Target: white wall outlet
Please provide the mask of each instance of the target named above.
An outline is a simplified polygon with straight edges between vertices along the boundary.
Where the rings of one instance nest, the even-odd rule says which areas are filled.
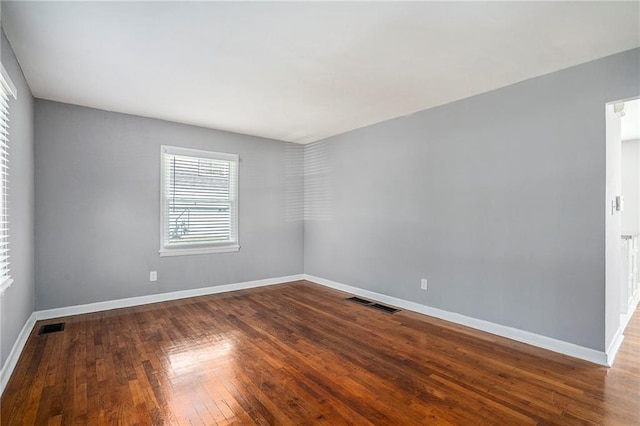
[[[428,279],[424,278],[422,279],[421,280],[421,289],[426,291],[427,289],[427,280]]]
[[[157,271],[150,271],[149,278],[150,281],[153,282],[157,281]]]

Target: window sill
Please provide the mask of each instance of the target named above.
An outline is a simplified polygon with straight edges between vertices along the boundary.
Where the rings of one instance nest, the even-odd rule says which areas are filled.
[[[5,291],[10,287],[13,282],[13,279],[10,278],[2,283],[0,286],[0,296],[2,296]]]
[[[238,244],[233,244],[229,245],[217,246],[211,247],[189,248],[174,248],[170,249],[164,248],[159,251],[160,257],[194,255],[208,254],[230,252],[235,252],[239,251],[240,247]]]

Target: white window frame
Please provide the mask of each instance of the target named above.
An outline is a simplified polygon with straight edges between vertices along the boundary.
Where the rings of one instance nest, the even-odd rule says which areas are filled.
[[[172,146],[161,145],[161,181],[160,190],[161,194],[160,213],[160,248],[159,252],[161,257],[168,256],[194,255],[229,252],[237,252],[240,248],[239,242],[238,209],[238,194],[239,190],[238,183],[239,156],[235,154],[224,153]],[[236,237],[227,241],[216,243],[208,243],[201,245],[170,246],[167,242],[167,233],[168,227],[166,223],[168,219],[167,215],[168,203],[166,196],[167,175],[165,168],[165,155],[179,155],[205,159],[211,159],[232,162],[232,184],[234,188],[232,195],[231,219],[232,234]]]
[[[9,159],[9,136],[8,132],[9,114],[9,107],[8,102],[10,96],[17,100],[17,90],[4,67],[1,63],[0,66],[0,83],[2,91],[0,102],[7,104],[0,106],[5,110],[1,113],[5,116],[2,121],[6,127],[2,130],[6,133],[4,139],[0,143],[0,226],[2,235],[0,241],[4,240],[0,246],[0,271],[0,296],[10,287],[13,282],[10,272],[9,252],[10,248],[10,244],[9,240],[10,236],[8,203],[9,177],[8,163]]]

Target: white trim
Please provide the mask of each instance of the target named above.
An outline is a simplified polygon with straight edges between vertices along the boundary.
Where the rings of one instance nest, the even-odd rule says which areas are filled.
[[[219,152],[174,146],[162,145],[162,152],[171,155],[176,155],[211,159],[216,160],[220,160],[238,163],[239,161],[239,155],[235,154]]]
[[[49,319],[95,312],[142,305],[186,298],[201,296],[259,287],[301,280],[305,279],[302,274],[280,277],[222,285],[171,292],[106,301],[39,311],[36,312],[37,320]]]
[[[4,84],[5,86],[14,98],[15,99],[17,99],[17,90],[10,77],[9,74],[1,63],[0,64],[0,84]]]
[[[3,213],[0,215],[0,219],[2,219],[4,231],[2,233],[2,239],[6,240],[7,244],[4,248],[5,251],[1,257],[3,262],[5,262],[1,275],[2,282],[0,285],[0,298],[13,282],[10,272],[9,251],[9,247],[8,243],[10,231],[8,214],[7,210],[8,198],[8,180],[9,144],[9,137],[6,133],[0,139],[0,143],[3,153],[0,157],[0,172],[4,175],[0,183],[0,209]],[[0,62],[0,99],[7,102],[1,114],[2,119],[0,123],[5,133],[9,128],[9,108],[10,95],[17,99],[17,90],[4,66]]]
[[[306,274],[303,274],[306,280],[332,288],[364,297],[370,298],[415,312],[434,317],[510,339],[577,358],[592,362],[599,365],[610,366],[606,352],[600,351],[530,332],[470,317],[382,294]]]
[[[629,305],[627,313],[621,315],[620,333],[623,333],[634,314],[637,308],[640,301],[640,297],[636,296]]]
[[[10,287],[13,282],[13,279],[9,277],[7,280],[6,280],[1,284],[0,285],[0,297],[3,295],[6,290]]]
[[[606,365],[610,367],[614,364],[615,359],[624,339],[624,336],[622,332],[624,328],[620,328],[607,349],[606,354]]]
[[[82,314],[167,301],[213,294],[272,285],[295,281],[304,280],[303,274],[293,275],[238,283],[179,291],[143,296],[65,307],[33,312],[24,325],[13,346],[11,351],[0,372],[0,397],[15,368],[26,343],[37,321]]]
[[[446,311],[344,284],[306,274],[297,274],[288,276],[172,292],[107,301],[52,309],[33,312],[24,325],[0,373],[0,395],[1,395],[17,363],[36,321],[135,306],[180,299],[272,285],[301,280],[307,280],[328,287],[397,306],[401,308],[448,321],[538,347],[606,366],[611,366],[624,338],[620,331],[613,340],[606,353],[533,333]]]
[[[168,249],[170,248],[164,248],[159,251],[160,257],[191,255],[207,254],[216,253],[231,252],[235,252],[239,251],[240,247],[238,244],[232,244],[230,245],[226,244],[224,245],[214,246],[198,248],[179,248],[179,247]]]
[[[240,158],[238,154],[234,154],[209,151],[173,146],[165,145],[161,145],[160,148],[161,153],[160,158],[160,247],[159,251],[160,257],[173,256],[208,254],[230,252],[236,252],[240,249],[239,240],[239,168]],[[166,169],[165,154],[170,155],[178,155],[211,159],[216,160],[227,161],[231,163],[232,176],[230,185],[233,185],[232,197],[232,221],[230,241],[204,246],[177,245],[169,246],[165,240],[168,229],[166,222],[167,218],[165,209],[167,206],[165,182],[166,177]]]
[[[1,396],[15,368],[26,343],[36,323],[36,314],[34,311],[26,321],[15,342],[0,372],[0,396]]]
[[[614,362],[618,352],[624,339],[624,331],[628,325],[636,310],[640,301],[640,297],[635,297],[633,301],[629,305],[628,312],[625,314],[621,314],[621,321],[620,326],[617,332],[606,351],[607,355],[607,362],[609,366],[612,366]]]

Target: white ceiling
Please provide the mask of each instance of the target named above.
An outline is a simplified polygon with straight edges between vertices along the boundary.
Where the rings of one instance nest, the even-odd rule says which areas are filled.
[[[394,3],[372,2],[225,3],[165,2],[2,2],[2,25],[14,49],[35,97],[295,142],[305,143],[477,94],[540,75],[640,46],[639,2],[458,2]]]

